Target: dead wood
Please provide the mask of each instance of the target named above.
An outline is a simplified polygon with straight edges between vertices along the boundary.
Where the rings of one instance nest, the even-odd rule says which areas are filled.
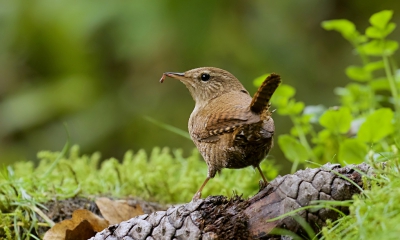
[[[120,239],[144,239],[148,240],[155,239],[280,239],[280,237],[269,234],[275,228],[284,228],[301,235],[305,234],[299,223],[290,216],[269,223],[268,220],[303,207],[312,205],[314,200],[325,200],[342,201],[351,199],[354,194],[358,194],[363,186],[362,173],[369,174],[371,169],[367,164],[353,165],[342,167],[338,164],[326,164],[320,168],[301,170],[293,174],[277,178],[252,198],[245,200],[237,196],[230,199],[222,196],[212,196],[197,201],[171,207],[166,211],[160,211],[139,216],[118,224],[110,226],[90,239],[95,240],[105,239],[109,240]],[[304,209],[296,214],[301,217],[317,232],[321,229],[327,219],[335,220],[339,217],[337,212],[331,209],[322,208],[318,210],[312,209]],[[342,206],[341,211],[346,213],[347,209]]]

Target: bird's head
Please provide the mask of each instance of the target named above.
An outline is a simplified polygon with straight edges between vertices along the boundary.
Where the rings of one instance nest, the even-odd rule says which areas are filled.
[[[205,104],[210,100],[229,92],[236,91],[240,91],[244,92],[248,94],[246,90],[236,77],[230,73],[222,69],[211,67],[202,67],[187,71],[183,73],[171,72],[165,72],[159,82],[164,82],[165,77],[169,77],[182,81],[189,90],[193,98],[196,102],[196,104]]]

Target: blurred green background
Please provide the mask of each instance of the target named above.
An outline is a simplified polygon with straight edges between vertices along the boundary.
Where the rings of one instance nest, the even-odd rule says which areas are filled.
[[[251,80],[265,73],[274,72],[281,74],[284,82],[297,88],[296,98],[310,105],[322,104],[326,106],[336,105],[337,100],[332,90],[349,82],[343,71],[348,64],[358,64],[358,57],[351,52],[352,47],[335,32],[328,32],[319,27],[322,20],[345,18],[362,27],[357,30],[363,32],[368,23],[368,19],[373,13],[386,9],[394,9],[394,22],[400,24],[400,0],[367,1],[363,0],[250,1],[242,0],[197,0],[193,1],[175,0],[132,1],[22,0],[0,0],[0,162],[5,164],[24,159],[35,160],[39,150],[61,150],[67,139],[63,121],[68,124],[72,143],[79,144],[84,154],[99,150],[105,158],[114,157],[120,159],[127,150],[150,149],[154,146],[168,146],[174,148],[183,148],[188,155],[194,147],[191,141],[159,127],[143,117],[148,116],[162,122],[186,130],[188,118],[195,104],[188,91],[180,82],[168,78],[162,86],[158,81],[164,71],[185,71],[196,67],[211,66],[226,69],[235,75],[252,94],[256,91]],[[290,119],[275,115],[276,134],[287,133],[290,127]],[[285,165],[279,149],[275,147],[271,153],[279,164]],[[396,29],[390,38],[400,40],[400,30]]]

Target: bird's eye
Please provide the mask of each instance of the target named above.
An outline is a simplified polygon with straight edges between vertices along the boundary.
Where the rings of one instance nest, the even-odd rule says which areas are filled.
[[[201,80],[204,81],[208,81],[210,79],[210,75],[208,73],[205,73],[201,74]]]

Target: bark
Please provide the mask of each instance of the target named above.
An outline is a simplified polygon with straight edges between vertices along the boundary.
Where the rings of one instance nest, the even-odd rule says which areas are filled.
[[[354,194],[360,193],[359,187],[363,188],[362,173],[370,174],[371,169],[367,164],[353,165],[342,167],[338,164],[326,164],[320,168],[301,170],[293,174],[278,177],[252,198],[245,200],[238,196],[228,199],[222,196],[212,196],[185,204],[174,206],[165,211],[160,211],[139,216],[122,223],[111,226],[96,235],[92,240],[105,239],[109,240],[120,239],[144,239],[148,240],[155,239],[281,239],[269,233],[275,228],[284,228],[301,235],[305,234],[298,221],[289,216],[272,222],[266,221],[299,208],[312,205],[312,200],[325,200],[342,201],[351,199]],[[305,209],[296,214],[302,218],[317,232],[323,227],[327,219],[335,220],[339,217],[336,211],[324,208],[319,210]],[[338,209],[345,213],[347,209],[343,207]],[[357,186],[347,180],[349,179],[354,182]]]

